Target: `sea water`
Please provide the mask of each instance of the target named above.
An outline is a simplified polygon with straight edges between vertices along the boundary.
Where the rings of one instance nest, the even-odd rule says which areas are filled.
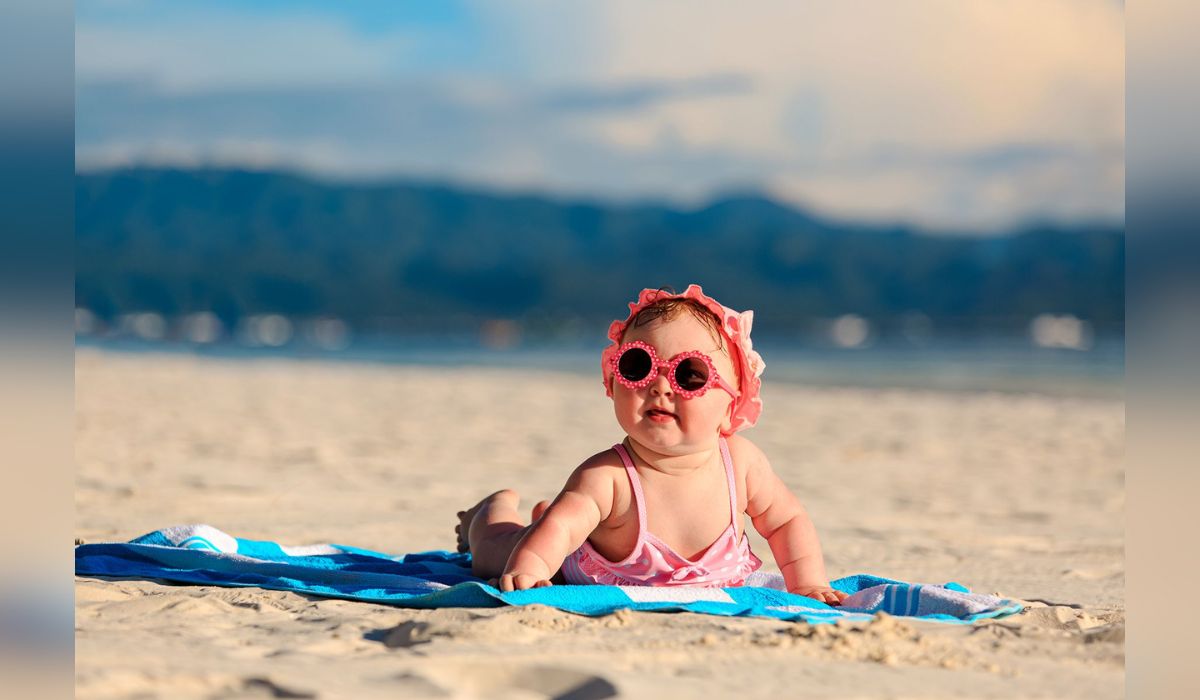
[[[1097,339],[1088,349],[1044,348],[1022,337],[969,337],[930,339],[919,345],[897,340],[848,349],[803,342],[788,338],[764,336],[755,340],[755,347],[762,355],[767,366],[764,377],[770,381],[805,385],[969,391],[1026,392],[1085,397],[1120,397],[1123,393],[1124,367],[1124,340],[1118,337]],[[599,373],[599,354],[605,342],[521,342],[500,348],[486,343],[475,334],[441,335],[380,335],[357,337],[346,347],[331,351],[296,341],[278,347],[254,346],[230,341],[199,344],[168,340],[152,341],[118,336],[78,336],[77,346],[127,353],[183,353],[232,359],[279,357],[316,361],[359,362],[417,366],[540,369],[587,375]]]

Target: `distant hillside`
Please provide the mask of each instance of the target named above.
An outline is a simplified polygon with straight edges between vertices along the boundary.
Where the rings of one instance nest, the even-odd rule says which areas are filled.
[[[1037,228],[989,238],[930,236],[902,228],[877,228],[827,221],[759,197],[724,199],[692,211],[652,205],[607,205],[484,193],[423,184],[353,185],[324,183],[286,174],[238,171],[134,169],[76,176],[76,301],[104,317],[146,309],[168,315],[210,309],[230,324],[245,314],[337,315],[360,327],[386,320],[422,326],[461,316],[534,319],[610,319],[643,286],[700,284],[731,307],[755,307],[759,328],[789,329],[817,317],[854,313],[883,321],[920,311],[942,327],[1016,329],[1041,312],[1071,313],[1092,322],[1101,331],[1124,328],[1124,231],[1120,228]]]

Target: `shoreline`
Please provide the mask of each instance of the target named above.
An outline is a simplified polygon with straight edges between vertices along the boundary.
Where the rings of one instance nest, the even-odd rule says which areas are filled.
[[[906,348],[903,355],[873,355],[855,351],[832,352],[815,350],[788,355],[768,364],[771,382],[803,387],[862,389],[888,389],[966,393],[1037,394],[1051,397],[1124,399],[1124,360],[1111,357],[1073,365],[1060,358],[1057,364],[1017,363],[1012,355],[1002,363],[983,355],[960,354],[952,363],[945,363],[937,352],[923,358],[919,349]],[[202,346],[177,343],[77,339],[75,351],[150,356],[188,356],[241,362],[271,360],[396,367],[547,369],[577,376],[594,375],[598,349],[573,347],[536,347],[499,350],[467,344],[444,351],[425,347],[332,351],[286,348],[256,348],[230,344]],[[1084,355],[1067,354],[1067,358],[1089,359]]]

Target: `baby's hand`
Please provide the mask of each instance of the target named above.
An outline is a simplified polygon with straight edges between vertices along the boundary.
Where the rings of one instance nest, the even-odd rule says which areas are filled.
[[[534,588],[547,587],[552,585],[549,580],[539,579],[535,575],[518,573],[512,574],[505,573],[498,579],[490,579],[489,584],[504,592]]]
[[[847,593],[833,589],[827,586],[800,586],[788,592],[790,592],[812,598],[830,605],[839,605],[848,597]]]

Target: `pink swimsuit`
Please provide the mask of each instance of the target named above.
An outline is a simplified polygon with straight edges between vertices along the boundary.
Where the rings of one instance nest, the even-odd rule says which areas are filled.
[[[733,466],[724,437],[718,440],[727,478],[730,503],[731,523],[695,562],[682,557],[646,529],[645,501],[640,481],[630,456],[620,443],[612,447],[622,459],[632,486],[637,507],[638,538],[631,554],[620,562],[610,562],[586,541],[566,558],[560,570],[568,584],[596,584],[638,586],[664,586],[687,585],[706,587],[728,587],[741,585],[749,574],[761,567],[761,560],[750,551],[748,539],[744,534],[738,542],[736,524],[738,515]]]

